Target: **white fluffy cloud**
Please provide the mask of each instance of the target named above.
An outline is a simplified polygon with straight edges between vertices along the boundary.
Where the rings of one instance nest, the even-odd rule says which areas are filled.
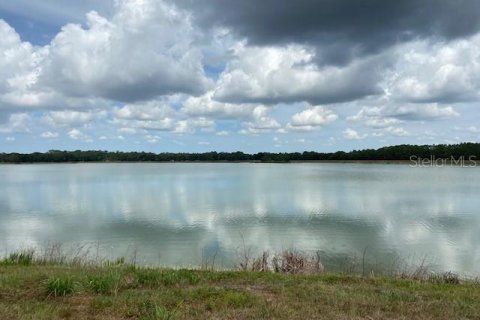
[[[196,117],[200,117],[217,120],[241,120],[243,128],[239,133],[246,134],[255,134],[263,132],[267,132],[281,127],[278,121],[268,115],[269,108],[263,104],[245,103],[238,103],[240,104],[222,102],[214,100],[212,91],[200,97],[190,97],[185,101],[181,110],[185,115]],[[183,127],[179,127],[176,131],[184,131]],[[225,135],[224,133],[219,135]]]
[[[307,131],[313,130],[322,126],[333,122],[338,119],[338,115],[333,112],[333,111],[322,106],[316,106],[314,107],[308,108],[303,111],[292,116],[291,121],[287,126],[288,129],[296,130]]]
[[[365,134],[360,134],[356,131],[354,129],[348,128],[342,132],[345,139],[350,140],[358,140],[366,138],[368,136]]]
[[[40,66],[45,54],[47,50],[33,47],[30,43],[22,41],[20,37],[15,30],[8,25],[5,21],[0,19],[0,108],[5,107],[19,107],[23,108],[36,107],[45,103],[53,99],[54,94],[50,92],[39,90],[37,86],[38,77],[41,70]]]
[[[422,104],[424,105],[413,104],[403,105],[393,109],[386,115],[400,119],[413,120],[431,120],[448,119],[458,117],[459,113],[449,106],[441,106],[435,102],[431,104]]]
[[[389,116],[385,106],[380,107],[378,106],[367,106],[361,108],[355,115],[348,117],[348,120],[353,121],[363,122],[366,126],[374,128],[384,128],[396,124],[400,122],[400,120]]]
[[[173,115],[173,111],[167,102],[161,101],[156,101],[154,100],[143,103],[133,104],[128,104],[120,108],[117,108],[114,113],[117,118],[122,119],[135,120],[139,120],[143,121],[165,119]]]
[[[92,139],[87,135],[80,130],[76,128],[69,130],[68,132],[68,137],[69,135],[70,139],[77,140],[82,140],[86,142],[92,142]]]
[[[61,111],[51,111],[47,114],[43,116],[42,120],[49,125],[55,127],[59,126],[62,127],[73,127],[82,126],[98,119],[104,118],[106,116],[106,112],[102,110],[100,111],[84,111],[66,110]]]
[[[369,137],[415,137],[419,132],[415,126],[425,126],[425,130],[436,131],[444,125],[440,120],[448,119],[470,137],[478,135],[478,128],[471,125],[479,121],[474,103],[480,101],[480,34],[453,41],[438,41],[434,38],[405,42],[375,54],[352,56],[346,64],[331,64],[321,56],[324,51],[299,43],[265,45],[241,39],[237,33],[225,28],[201,29],[197,24],[197,13],[179,10],[172,1],[152,0],[119,0],[108,10],[88,13],[83,19],[69,19],[72,23],[63,26],[47,45],[33,45],[23,40],[17,32],[4,21],[0,19],[0,124],[0,133],[16,138],[16,133],[30,131],[37,139],[53,143],[67,137],[80,141],[89,141],[96,135],[118,140],[136,139],[135,143],[160,141],[160,135],[181,134],[174,140],[190,139],[180,135],[201,133],[203,142],[205,132],[218,135],[217,140],[237,140],[235,132],[250,134],[281,132],[292,142],[314,134],[357,140]],[[82,4],[80,12],[89,7]],[[321,132],[311,132],[321,128]]]
[[[47,139],[57,138],[60,135],[56,132],[46,131],[41,134],[41,137]]]
[[[6,124],[0,125],[0,133],[11,133],[28,132],[30,131],[29,127],[32,119],[30,115],[26,113],[14,113],[9,116],[8,121]]]
[[[404,137],[409,135],[409,134],[404,128],[400,127],[395,127],[391,126],[383,129],[383,131],[390,134],[394,136],[400,137]]]
[[[253,102],[268,103],[307,101],[314,103],[345,101],[363,97],[377,92],[377,74],[372,59],[358,60],[344,67],[331,66],[319,67],[314,62],[315,55],[313,50],[299,45],[290,45],[286,47],[251,47],[239,42],[233,48],[234,58],[228,62],[227,68],[221,75],[216,87],[214,98],[218,100],[237,103]]]
[[[392,105],[388,103],[382,106],[370,106],[362,107],[355,115],[348,117],[348,120],[363,122],[366,126],[374,128],[387,128],[405,121],[424,121],[441,120],[454,118],[459,116],[459,114],[456,110],[449,106],[441,106],[437,103],[425,104]]]
[[[19,35],[5,21],[1,20],[0,21],[0,93],[4,93],[10,91],[21,78],[31,67],[32,46],[28,43],[22,42]]]
[[[123,133],[133,134],[140,133],[145,133],[146,130],[167,131],[175,130],[175,112],[170,106],[168,100],[162,100],[154,100],[140,103],[128,104],[114,110],[112,123],[120,127],[119,131]]]
[[[387,83],[387,88],[396,99],[412,102],[458,102],[476,100],[480,99],[480,34],[469,38],[447,43],[432,43],[428,40],[410,43],[400,47],[401,57],[397,62],[394,73]]]
[[[123,101],[141,100],[161,95],[180,92],[195,94],[203,92],[209,85],[209,81],[204,75],[201,60],[201,52],[194,46],[195,32],[188,15],[161,1],[149,0],[125,0],[119,2],[115,15],[109,20],[94,12],[87,13],[86,29],[77,24],[67,24],[50,44],[49,53],[44,63],[43,81],[53,87],[71,96],[96,96]]]
[[[268,115],[268,107],[261,105],[254,108],[252,115],[252,119],[243,123],[243,129],[239,132],[242,134],[257,134],[263,132],[268,132],[272,130],[279,129],[281,126],[277,120],[273,118]]]
[[[214,130],[214,121],[204,118],[196,118],[198,119],[194,119],[182,120],[178,121],[174,130],[175,133],[182,134],[191,133],[195,133],[198,128],[202,131],[206,132],[210,132]]]
[[[259,105],[251,104],[238,104],[226,103],[213,100],[213,92],[211,92],[199,97],[190,97],[184,102],[182,110],[184,113],[190,116],[196,116],[213,118],[218,119],[241,119],[250,118],[254,109]]]
[[[115,13],[110,20],[92,11],[87,14],[85,27],[79,24],[67,24],[46,47],[36,47],[27,42],[22,41],[18,33],[4,21],[0,19],[0,108],[44,108],[42,109],[80,107],[91,108],[106,104],[102,99],[117,101],[134,101],[174,93],[201,94],[211,85],[211,81],[204,75],[201,50],[195,44],[197,35],[188,15],[161,1],[149,0],[118,0]]]
[[[162,131],[170,131],[174,129],[175,125],[175,121],[171,118],[167,118],[152,120],[130,120],[115,118],[110,122],[115,125],[116,125],[120,128],[121,132],[136,133],[140,132],[143,133],[147,130]]]
[[[172,108],[170,104],[175,103],[175,99],[163,99],[161,100],[154,100],[141,103],[129,104],[116,109],[113,113],[113,118],[112,123],[120,127],[119,132],[131,134],[145,133],[149,130],[164,131],[169,131],[180,134],[195,133],[198,129],[202,131],[213,131],[216,123],[211,119],[199,116],[185,119],[182,114]],[[147,141],[156,139],[147,138]]]

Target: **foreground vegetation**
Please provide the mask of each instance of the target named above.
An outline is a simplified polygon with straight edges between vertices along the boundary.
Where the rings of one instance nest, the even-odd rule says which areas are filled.
[[[147,268],[126,264],[123,259],[95,265],[77,262],[35,260],[31,252],[22,252],[12,254],[0,262],[0,319],[7,319],[333,319],[480,319],[480,283],[473,281],[460,281],[456,276],[449,274],[424,277],[380,277],[324,273],[319,261],[288,255],[277,256],[276,269],[270,269],[265,263],[265,257],[254,260],[249,264],[243,264],[240,271],[186,270]]]
[[[350,152],[323,153],[311,151],[288,153],[268,153],[264,152],[253,154],[248,154],[241,152],[218,152],[196,153],[165,153],[129,152],[87,151],[64,151],[54,150],[44,153],[37,152],[28,154],[14,153],[0,153],[0,163],[23,163],[50,162],[54,163],[63,162],[136,162],[141,161],[164,162],[170,161],[183,162],[187,161],[222,162],[244,161],[269,162],[312,161],[359,161],[363,160],[382,161],[409,161],[412,156],[427,159],[431,157],[438,159],[456,159],[463,158],[467,161],[480,159],[480,143],[463,143],[452,145],[403,145],[393,146],[376,149],[355,150]]]

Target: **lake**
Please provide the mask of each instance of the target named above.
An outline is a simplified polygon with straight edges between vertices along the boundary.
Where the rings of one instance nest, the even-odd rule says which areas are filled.
[[[329,270],[341,270],[349,264],[355,265],[364,255],[370,264],[386,266],[401,261],[414,264],[426,258],[433,269],[471,275],[480,275],[480,168],[442,167],[413,168],[408,165],[311,163],[273,164],[231,163],[92,163],[76,164],[0,165],[0,247],[4,254],[20,248],[41,248],[57,242],[71,248],[83,245],[95,248],[97,254],[110,258],[121,256],[134,257],[138,263],[168,266],[197,266],[214,257],[216,266],[231,267],[237,263],[242,252],[248,250],[256,254],[264,250],[275,251],[294,249],[307,253],[319,251],[323,260]]]

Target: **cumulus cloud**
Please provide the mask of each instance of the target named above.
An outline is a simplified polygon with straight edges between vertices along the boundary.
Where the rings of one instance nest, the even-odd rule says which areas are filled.
[[[313,51],[307,47],[296,45],[291,45],[284,47],[254,47],[248,46],[244,43],[238,43],[233,47],[234,56],[228,63],[226,69],[220,76],[215,89],[214,99],[221,101],[235,103],[262,103],[269,104],[307,101],[313,104],[349,101],[380,92],[377,86],[378,78],[378,61],[375,59],[357,60],[344,67],[333,66],[319,67],[313,61],[315,55]]]
[[[409,134],[404,128],[400,127],[395,127],[391,126],[383,129],[383,131],[390,134],[394,136],[400,137],[404,137],[409,135]]]
[[[431,43],[431,41],[417,41],[399,48],[403,53],[396,64],[394,73],[388,84],[388,89],[396,99],[411,102],[436,102],[451,103],[478,100],[480,96],[480,34],[469,38],[447,43]]]
[[[89,0],[78,5],[70,1],[48,0],[29,6],[25,0],[0,4],[0,10],[14,13],[23,12],[22,8],[36,8],[44,20],[59,20],[52,10],[59,6],[58,12],[74,11],[52,39],[29,43],[21,38],[22,28],[16,31],[6,21],[0,20],[0,132],[14,138],[16,133],[29,132],[51,144],[70,138],[79,141],[91,141],[94,135],[113,139],[135,139],[135,143],[157,143],[162,136],[180,134],[175,139],[189,139],[180,135],[200,133],[203,138],[189,141],[204,141],[205,132],[233,141],[239,137],[231,133],[257,134],[273,132],[282,133],[292,142],[316,133],[309,132],[322,128],[322,134],[356,140],[368,137],[416,137],[416,126],[425,126],[422,130],[436,131],[448,119],[468,138],[478,134],[475,105],[480,99],[480,5],[474,0],[455,2],[448,0],[403,0],[392,3],[381,0],[369,0],[365,3],[351,0],[300,0],[296,2],[266,0],[261,2],[224,0],[119,0],[106,5]],[[21,15],[34,17],[31,11]],[[346,143],[341,138],[334,143]]]
[[[348,128],[347,129],[343,131],[343,137],[348,140],[360,140],[365,138],[368,136],[365,134],[360,134],[356,131],[354,129]]]
[[[35,48],[28,42],[23,42],[17,32],[4,21],[0,19],[0,108],[10,107],[14,106],[21,107],[34,107],[42,104],[47,100],[51,99],[51,93],[40,91],[35,88],[40,70],[39,66],[44,56],[45,50],[39,50]]]
[[[119,132],[131,134],[145,133],[150,130],[163,131],[169,131],[180,134],[194,133],[198,130],[206,132],[213,131],[215,126],[215,121],[206,117],[198,116],[194,116],[187,118],[181,118],[185,115],[174,110],[171,106],[172,101],[168,99],[154,100],[140,103],[130,104],[114,109],[112,123],[120,127]]]
[[[147,142],[152,143],[156,143],[161,140],[161,137],[157,135],[147,135],[144,137]]]
[[[253,111],[257,105],[253,104],[235,104],[216,101],[213,98],[213,92],[211,92],[199,97],[190,97],[183,103],[182,111],[189,116],[196,116],[213,118],[218,119],[243,119],[251,117]]]
[[[395,118],[409,120],[425,120],[444,119],[448,119],[458,117],[459,113],[449,106],[440,106],[436,103],[432,103],[434,104],[416,105],[411,104],[407,105],[403,105],[392,109],[387,115]]]
[[[91,122],[98,119],[104,118],[106,115],[106,111],[84,111],[66,110],[61,111],[51,111],[43,116],[42,120],[49,125],[55,127],[73,127],[82,126]]]
[[[41,134],[41,137],[47,139],[57,138],[60,135],[56,132],[46,131]]]
[[[282,45],[292,43],[304,44],[317,48],[317,55],[322,64],[344,64],[356,57],[376,53],[398,42],[405,42],[413,39],[434,37],[449,40],[473,34],[478,31],[480,19],[480,4],[475,0],[454,1],[446,0],[406,0],[396,1],[372,0],[363,1],[341,0],[305,0],[289,1],[267,0],[260,1],[252,0],[174,0],[179,4],[195,13],[197,18],[205,28],[219,26],[226,27],[241,38],[247,38],[250,43],[256,45]]]
[[[68,131],[68,136],[73,140],[81,140],[87,142],[91,142],[93,141],[90,137],[80,130],[76,128],[75,128]]]
[[[151,0],[124,0],[118,2],[115,13],[111,19],[104,18],[94,11],[87,14],[85,27],[79,24],[66,24],[47,47],[35,47],[27,42],[23,42],[17,32],[4,21],[0,19],[0,107],[28,107],[55,108],[61,105],[65,107],[91,107],[99,104],[102,99],[118,101],[135,101],[175,93],[201,94],[212,84],[210,80],[204,75],[202,61],[202,52],[195,44],[197,35],[187,14],[164,2]]]
[[[316,129],[324,125],[326,125],[335,121],[338,119],[338,115],[333,112],[333,111],[322,106],[317,106],[308,108],[303,111],[299,113],[294,114],[291,119],[291,122],[286,125],[288,129],[304,131],[308,131]]]
[[[175,111],[171,108],[168,100],[163,99],[161,100],[155,100],[125,105],[114,109],[112,123],[120,127],[120,132],[131,134],[140,133],[145,133],[145,130],[172,131],[175,127]]]
[[[426,121],[450,119],[452,118],[459,117],[459,113],[450,106],[442,106],[436,103],[430,104],[416,104],[396,105],[387,104],[383,106],[369,106],[363,107],[354,115],[347,118],[351,121],[363,122],[366,126],[374,128],[386,128],[407,121]]]
[[[15,84],[15,82],[19,82],[21,75],[30,69],[31,65],[32,46],[28,43],[22,42],[19,36],[14,29],[9,26],[4,20],[0,20],[0,51],[1,55],[0,64],[0,76],[2,81],[0,81],[0,94],[10,90]]]
[[[32,119],[30,115],[26,113],[14,113],[9,116],[7,123],[0,125],[0,133],[15,133],[30,132],[30,129],[29,129],[31,122]]]
[[[27,42],[21,40],[20,35],[11,27],[5,21],[0,19],[0,108],[8,110],[20,109],[25,110],[29,109],[84,108],[89,108],[108,107],[109,103],[103,99],[88,94],[76,97],[64,95],[55,85],[49,85],[46,80],[45,75],[49,54],[51,53],[50,46],[38,47],[34,46]]]
[[[40,47],[36,47],[27,42],[21,40],[19,34],[4,21],[0,19],[0,108],[8,110],[23,109],[55,109],[60,107],[67,108],[80,108],[105,107],[109,104],[99,98],[92,97],[90,94],[82,97],[71,97],[63,95],[57,88],[48,86],[42,77],[46,67],[46,60],[50,52],[50,46]]]
[[[124,119],[114,118],[111,123],[120,127],[120,130],[124,132],[136,133],[137,132],[145,132],[145,130],[166,131],[170,131],[175,128],[175,123],[174,119],[170,118],[159,119],[153,120],[128,120]]]
[[[273,118],[268,115],[268,108],[265,106],[257,106],[253,111],[252,115],[252,119],[243,123],[243,129],[239,131],[242,134],[256,134],[264,132],[268,132],[276,129],[280,129],[281,126],[277,120]]]
[[[191,133],[195,133],[197,129],[200,129],[201,131],[208,132],[214,131],[214,121],[204,118],[199,118],[195,119],[191,119],[178,121],[175,129],[174,130],[175,133],[182,134]]]
[[[173,110],[167,102],[154,100],[143,103],[133,104],[128,104],[115,110],[114,114],[118,119],[139,120],[143,121],[147,120],[151,120],[164,119],[169,117],[173,115]]]
[[[202,93],[209,85],[209,81],[204,75],[201,61],[202,55],[193,43],[195,39],[195,32],[188,15],[160,1],[150,0],[125,0],[119,2],[117,10],[113,17],[109,20],[93,11],[87,14],[86,29],[78,24],[67,24],[50,44],[49,53],[44,64],[43,81],[53,87],[71,96],[97,96],[122,101],[142,100],[162,95],[180,92],[195,94]]]
[[[268,115],[269,107],[256,103],[228,103],[214,100],[214,93],[210,92],[200,97],[190,97],[185,101],[181,110],[187,116],[204,118],[212,121],[217,120],[237,120],[242,121],[243,128],[239,131],[243,134],[254,134],[279,129],[281,126],[279,122]],[[176,130],[176,132],[182,132],[193,126],[186,126],[187,122],[185,119]],[[217,135],[228,135],[227,131],[220,131]]]

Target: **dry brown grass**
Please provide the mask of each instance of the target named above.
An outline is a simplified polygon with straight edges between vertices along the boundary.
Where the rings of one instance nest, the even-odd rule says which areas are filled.
[[[254,259],[244,260],[240,265],[242,270],[246,271],[283,273],[294,274],[310,274],[323,273],[325,269],[322,263],[318,252],[314,255],[309,255],[293,250],[285,250],[279,253],[271,254],[265,250],[260,257]]]

